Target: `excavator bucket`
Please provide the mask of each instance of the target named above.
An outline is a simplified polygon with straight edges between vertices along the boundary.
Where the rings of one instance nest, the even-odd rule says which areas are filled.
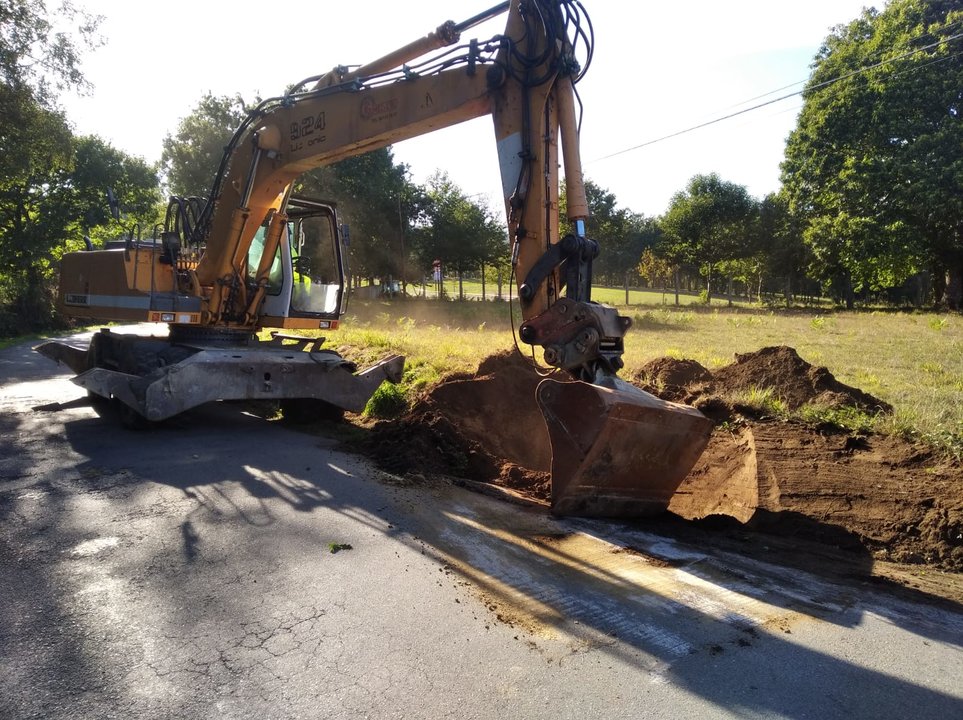
[[[552,447],[552,476],[551,507],[553,514],[589,517],[645,517],[663,512],[680,484],[695,464],[708,443],[712,423],[696,409],[662,400],[614,377],[605,378],[606,386],[580,382],[563,382],[545,379],[537,387],[536,398],[546,423]]]

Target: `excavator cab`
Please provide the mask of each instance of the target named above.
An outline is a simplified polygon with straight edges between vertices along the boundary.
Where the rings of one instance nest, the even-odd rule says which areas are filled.
[[[295,327],[299,321],[320,321],[328,323],[322,327],[334,328],[344,311],[346,299],[345,288],[346,267],[342,229],[336,208],[333,204],[300,197],[292,197],[287,208],[288,219],[282,232],[282,237],[267,275],[267,282],[262,309],[263,326]],[[258,230],[248,251],[247,266],[248,283],[252,283],[262,259],[269,223],[265,222]]]

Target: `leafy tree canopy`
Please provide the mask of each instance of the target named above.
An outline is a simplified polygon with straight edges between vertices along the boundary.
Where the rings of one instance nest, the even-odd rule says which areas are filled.
[[[210,192],[214,178],[223,156],[225,147],[247,114],[246,106],[240,96],[214,96],[208,93],[198,103],[191,113],[182,119],[173,135],[167,135],[162,142],[161,168],[170,192],[175,195],[206,197]]]
[[[793,212],[804,220],[804,236],[813,253],[813,269],[826,283],[842,280],[852,290],[892,287],[926,266],[950,277],[950,304],[958,305],[963,295],[963,128],[960,112],[963,89],[963,58],[960,54],[959,24],[963,19],[963,3],[958,0],[892,0],[883,11],[865,10],[859,18],[834,29],[815,58],[814,70],[805,90],[803,111],[788,142],[782,177]]]
[[[802,227],[797,217],[790,212],[788,194],[782,189],[779,193],[770,193],[759,204],[759,212],[758,235],[756,243],[757,251],[766,275],[781,281],[783,294],[788,305],[805,275],[811,260],[811,254],[803,239]]]
[[[754,225],[757,214],[756,203],[744,186],[723,180],[715,173],[707,175],[697,175],[690,180],[685,189],[674,195],[667,211],[660,222],[664,235],[662,253],[674,263],[699,267],[710,282],[708,290],[711,294],[711,279],[721,262],[744,259],[752,255],[754,250]]]
[[[422,266],[427,269],[435,259],[440,259],[446,268],[458,271],[478,270],[482,263],[494,264],[504,259],[508,251],[505,231],[490,209],[473,201],[446,173],[439,171],[430,178],[425,192],[427,200],[421,220],[421,225],[413,237]]]
[[[70,0],[64,0],[52,9],[42,0],[0,0],[0,83],[11,89],[29,88],[37,101],[45,105],[52,104],[56,92],[68,88],[81,91],[90,88],[80,69],[81,54],[84,48],[90,49],[102,43],[96,32],[102,18],[76,8]]]
[[[18,128],[17,137],[23,149],[16,171],[0,176],[0,289],[0,300],[13,309],[4,325],[10,326],[13,317],[16,332],[50,325],[53,319],[52,285],[58,260],[64,251],[81,249],[84,235],[100,237],[117,230],[106,208],[106,188],[115,190],[128,223],[150,228],[156,218],[157,180],[154,170],[141,159],[128,156],[96,137],[72,138],[61,114],[30,103],[33,113],[30,122]]]
[[[89,88],[80,69],[80,52],[100,44],[96,32],[100,19],[78,9],[68,0],[52,7],[41,0],[0,0],[0,334],[43,328],[53,324],[53,292],[57,261],[64,251],[81,247],[85,235],[99,236],[113,221],[106,209],[106,188],[113,188],[130,223],[152,224],[155,218],[157,179],[153,169],[141,159],[130,157],[96,137],[74,137],[67,120],[56,104],[57,92],[69,88],[82,91]]]

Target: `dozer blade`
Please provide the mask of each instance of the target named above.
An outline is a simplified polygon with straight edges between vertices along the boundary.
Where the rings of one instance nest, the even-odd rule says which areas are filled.
[[[662,400],[612,376],[605,381],[610,387],[581,382],[562,382],[546,379],[537,386],[536,397],[547,426],[552,447],[552,474],[551,507],[553,514],[589,517],[643,517],[663,513],[676,490],[706,448],[713,423],[694,408]]]

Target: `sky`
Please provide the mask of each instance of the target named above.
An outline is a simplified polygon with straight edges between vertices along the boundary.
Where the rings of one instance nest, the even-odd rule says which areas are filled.
[[[760,197],[779,188],[779,168],[787,135],[793,128],[802,99],[794,97],[696,131],[641,147],[637,146],[752,105],[800,90],[819,46],[832,27],[858,17],[867,0],[635,0],[581,0],[594,26],[595,52],[591,66],[577,88],[583,103],[581,150],[584,176],[614,194],[620,207],[651,216],[663,214],[671,198],[693,175],[714,172]],[[89,96],[65,95],[62,102],[76,133],[97,134],[121,150],[153,162],[160,158],[163,141],[206,93],[241,96],[248,100],[281,94],[288,85],[337,66],[365,63],[424,35],[446,20],[462,21],[498,3],[494,0],[435,0],[322,2],[275,5],[240,0],[168,0],[159,3],[124,0],[76,0],[75,4],[103,17],[100,30],[106,44],[85,54],[82,69],[94,88]],[[438,169],[445,170],[464,192],[500,210],[503,203],[491,119],[482,118],[393,146],[395,159],[409,165],[413,181],[423,182]],[[469,30],[461,39],[486,38],[504,29],[503,18]]]

